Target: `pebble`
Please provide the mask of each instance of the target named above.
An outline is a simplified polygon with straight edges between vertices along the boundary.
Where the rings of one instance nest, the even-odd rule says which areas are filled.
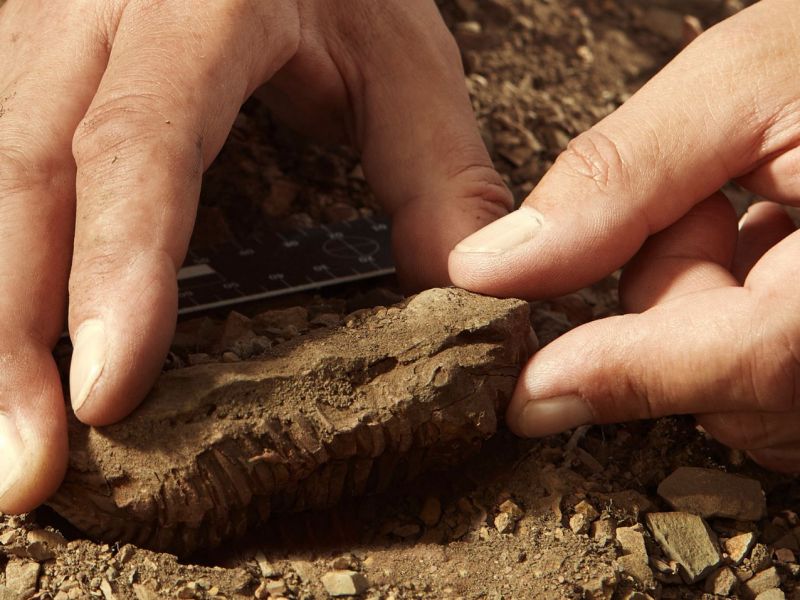
[[[502,534],[509,533],[513,532],[516,526],[516,522],[511,515],[507,513],[501,512],[494,519],[494,525],[498,532]]]
[[[321,581],[325,589],[330,596],[336,597],[357,595],[365,591],[369,586],[367,579],[360,573],[350,570],[341,570],[339,571],[331,571],[322,576]]]
[[[646,562],[648,556],[644,536],[641,530],[641,526],[637,525],[638,526],[617,528],[616,533],[616,538],[622,548],[623,554],[632,555],[643,557]]]
[[[261,575],[266,578],[274,577],[280,574],[267,559],[265,555],[262,551],[259,551],[255,554],[254,558],[259,568]]]
[[[426,526],[431,527],[437,525],[441,517],[442,511],[441,503],[439,499],[431,496],[425,499],[419,513],[419,518]]]
[[[756,538],[755,534],[751,532],[747,532],[738,535],[724,541],[723,546],[725,551],[729,556],[732,562],[736,565],[740,564],[748,555],[755,544]]]
[[[652,571],[648,564],[646,554],[643,560],[640,555],[629,554],[616,558],[616,564],[617,568],[620,572],[632,577],[643,589],[655,589],[656,583]]]
[[[756,574],[750,579],[744,583],[744,588],[751,597],[755,597],[764,592],[780,586],[781,580],[779,575],[775,567],[771,567]]]
[[[15,592],[11,590],[7,587],[3,585],[0,585],[0,600],[19,600],[19,595]]]
[[[794,552],[787,548],[777,548],[774,552],[776,560],[780,562],[787,563],[792,563],[796,562],[796,558]]]
[[[712,469],[689,467],[680,467],[658,485],[657,493],[676,510],[692,513],[705,518],[716,517],[729,518],[744,521],[757,521],[766,514],[766,500],[761,485],[758,481]]]
[[[722,558],[714,535],[703,519],[696,515],[682,512],[672,512],[668,513],[649,513],[646,518],[654,537],[668,557],[677,562],[681,567],[681,574],[688,583],[694,583],[701,580],[720,564]]]
[[[280,580],[271,580],[266,583],[266,590],[271,597],[283,596],[287,592],[288,588],[283,580],[279,579]]]
[[[755,598],[755,600],[785,600],[786,598],[785,593],[779,589],[775,588],[759,593]]]
[[[569,525],[571,530],[576,534],[582,534],[588,532],[589,528],[591,524],[583,514],[576,513],[570,518]]]
[[[604,519],[593,522],[591,528],[591,537],[602,546],[604,546],[613,540],[615,537],[616,524],[610,519]]]
[[[522,508],[512,500],[508,499],[503,502],[499,505],[498,510],[502,513],[508,514],[510,516],[516,521],[522,518],[524,514],[524,512]]]
[[[738,579],[729,567],[723,567],[712,573],[706,580],[705,585],[705,591],[712,594],[720,596],[730,596],[735,593],[738,585]]]
[[[21,597],[31,597],[36,593],[37,585],[40,569],[40,565],[38,562],[20,559],[12,559],[7,563],[5,571],[7,588],[18,594]]]

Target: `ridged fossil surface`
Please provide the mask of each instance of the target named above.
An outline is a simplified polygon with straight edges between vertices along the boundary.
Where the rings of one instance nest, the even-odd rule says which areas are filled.
[[[343,498],[380,490],[429,469],[454,463],[496,431],[498,413],[509,399],[522,364],[534,348],[527,303],[515,300],[495,300],[451,288],[427,291],[399,306],[368,311],[350,316],[345,326],[315,332],[273,348],[265,358],[241,363],[200,365],[165,373],[140,408],[121,424],[96,430],[71,421],[69,470],[62,486],[48,504],[89,536],[183,554],[218,545],[276,514],[329,507]]]

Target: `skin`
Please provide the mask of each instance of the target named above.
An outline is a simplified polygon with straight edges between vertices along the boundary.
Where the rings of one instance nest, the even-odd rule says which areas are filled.
[[[507,212],[511,199],[490,164],[471,114],[458,52],[431,0],[374,1],[290,0],[271,2],[223,0],[199,6],[187,0],[9,0],[0,11],[0,249],[1,321],[0,355],[0,512],[23,512],[42,502],[59,483],[66,464],[66,425],[61,387],[50,351],[64,324],[65,306],[75,349],[70,377],[71,399],[79,419],[94,426],[118,421],[136,407],[159,370],[173,332],[176,308],[176,271],[187,249],[202,173],[219,150],[244,99],[260,87],[278,114],[300,129],[353,143],[362,153],[365,173],[395,222],[395,253],[400,274],[412,288],[451,282],[489,295],[547,297],[577,289],[627,264],[620,295],[631,314],[582,326],[539,351],[524,371],[508,414],[509,426],[522,435],[545,435],[584,423],[604,423],[679,413],[696,413],[701,424],[722,442],[744,449],[765,466],[783,470],[800,469],[800,414],[797,358],[800,354],[798,234],[777,204],[754,207],[740,232],[729,204],[716,192],[730,177],[774,202],[800,205],[800,86],[795,67],[800,44],[800,17],[794,0],[766,0],[706,33],[617,112],[574,141],[519,210],[470,235]]]
[[[793,0],[764,0],[699,36],[687,49],[616,112],[573,141],[520,209],[460,243],[449,258],[452,281],[475,291],[504,296],[547,297],[575,290],[627,264],[620,287],[621,303],[631,314],[590,323],[570,332],[538,352],[524,370],[507,415],[508,424],[522,436],[553,434],[581,424],[615,422],[677,414],[694,414],[705,429],[723,443],[746,451],[760,464],[779,471],[800,472],[800,235],[780,204],[800,207],[800,85],[795,60],[800,53],[800,11]],[[717,190],[730,178],[769,201],[752,207],[739,227],[729,203]]]
[[[67,319],[75,348],[70,376],[71,401],[79,419],[93,426],[119,421],[139,403],[160,370],[175,328],[177,299],[176,272],[183,260],[193,225],[202,173],[218,153],[244,100],[258,89],[288,123],[327,139],[349,142],[362,152],[365,176],[395,221],[395,257],[406,284],[418,288],[447,283],[447,255],[458,241],[509,211],[512,199],[491,164],[472,114],[458,50],[432,0],[407,0],[377,3],[367,0],[282,0],[278,1],[226,0],[204,3],[182,0],[8,0],[0,10],[0,253],[0,324],[0,512],[20,513],[38,506],[61,483],[67,460],[66,413],[60,380],[50,352]]]

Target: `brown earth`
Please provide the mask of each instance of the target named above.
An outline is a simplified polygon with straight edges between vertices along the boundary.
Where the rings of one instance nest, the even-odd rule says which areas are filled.
[[[423,477],[385,493],[344,501],[334,510],[273,519],[264,527],[251,529],[243,540],[180,562],[173,556],[124,545],[91,542],[48,509],[0,520],[0,599],[21,597],[58,598],[318,598],[327,598],[323,576],[332,571],[366,598],[753,598],[800,598],[800,520],[795,512],[800,495],[797,479],[769,473],[707,437],[688,417],[585,429],[537,441],[520,440],[501,430],[479,453],[456,468]],[[487,146],[518,201],[522,199],[570,138],[613,110],[675,53],[684,41],[683,15],[692,13],[706,26],[741,8],[732,0],[446,0],[441,6],[463,49],[468,84]],[[246,234],[255,227],[281,227],[343,220],[378,211],[352,152],[309,144],[273,122],[257,99],[246,104],[226,149],[207,175],[195,244]],[[398,301],[393,281],[349,287],[318,296],[304,295],[239,309],[243,312],[182,322],[166,368],[254,357],[310,328],[339,324],[350,311]],[[699,511],[706,521],[675,511],[710,504],[693,497],[676,506],[672,487],[668,502],[658,494],[659,484],[678,467],[693,466],[746,475],[758,484],[724,487],[723,506],[752,506],[737,494],[762,487],[767,508],[733,517]],[[533,305],[532,321],[542,344],[588,320],[613,314],[617,309],[614,276],[576,294]],[[661,525],[677,518],[683,543],[673,548]],[[70,351],[60,346],[55,355],[64,366]],[[251,335],[263,321],[271,326]],[[671,517],[646,517],[657,512]]]

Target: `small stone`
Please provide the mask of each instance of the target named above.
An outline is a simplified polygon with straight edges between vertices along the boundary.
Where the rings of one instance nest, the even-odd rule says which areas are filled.
[[[270,597],[275,597],[282,596],[286,593],[288,588],[283,580],[279,579],[280,580],[271,580],[266,583],[266,589]]]
[[[3,585],[0,585],[0,600],[19,600],[19,595],[15,592],[11,590],[7,587]]]
[[[426,498],[420,510],[419,517],[420,519],[426,526],[431,527],[437,525],[441,517],[442,511],[441,503],[439,499],[431,496]]]
[[[745,521],[757,521],[766,514],[766,500],[759,481],[711,469],[688,467],[680,467],[668,477],[662,481],[657,490],[658,494],[663,498],[676,510],[695,514],[705,518],[716,517],[728,518]]]
[[[60,533],[45,529],[35,529],[27,532],[27,551],[29,556],[39,562],[51,559],[55,557],[55,550],[63,547],[67,544],[66,540]]]
[[[501,512],[494,519],[494,525],[498,532],[502,534],[510,533],[514,531],[516,525],[516,521],[513,518],[509,513]]]
[[[615,538],[616,525],[611,519],[603,519],[593,522],[591,528],[591,537],[602,546],[604,546],[610,542]]]
[[[682,566],[681,573],[687,583],[694,583],[700,580],[721,563],[722,559],[714,534],[702,518],[696,515],[680,512],[672,513],[651,513],[647,515],[647,522],[655,538],[667,556]]]
[[[222,362],[227,363],[233,363],[240,362],[241,358],[235,353],[230,351],[227,351],[222,354]]]
[[[760,593],[756,596],[755,600],[786,600],[785,594],[781,589],[774,588]]]
[[[780,586],[781,580],[779,575],[775,567],[771,567],[756,574],[744,583],[744,588],[751,597],[755,597],[764,592]]]
[[[764,544],[758,543],[752,549],[748,563],[749,568],[755,573],[762,571],[772,566],[771,553],[768,547]]]
[[[576,505],[574,510],[575,514],[579,514],[585,517],[586,521],[590,523],[596,520],[599,516],[598,512],[590,503],[585,500],[583,500]]]
[[[5,572],[6,576],[6,587],[17,594],[21,597],[31,597],[36,593],[40,567],[39,562],[19,559],[12,559],[7,563]]]
[[[367,579],[360,573],[350,570],[343,570],[341,571],[331,571],[322,576],[321,580],[325,589],[330,596],[336,597],[357,595],[365,591],[369,586]]]
[[[756,540],[755,534],[751,532],[747,532],[738,535],[724,541],[723,547],[725,551],[729,556],[734,565],[738,565],[747,557],[754,545]]]
[[[106,579],[102,579],[100,586],[100,590],[105,600],[113,600],[117,597],[114,594],[109,581]]]
[[[616,563],[617,569],[622,573],[631,577],[644,589],[655,589],[656,583],[652,572],[645,557],[644,561],[641,556],[631,554],[622,556],[617,558]]]
[[[136,551],[135,547],[129,544],[125,544],[127,545],[122,546],[116,556],[117,561],[120,565],[124,565],[132,559]]]
[[[644,536],[641,530],[641,526],[637,526],[631,527],[616,528],[616,538],[622,548],[624,554],[642,557],[646,563],[648,556]]]
[[[352,554],[347,554],[338,557],[332,560],[330,564],[331,568],[335,570],[344,570],[353,569],[355,565],[355,559]]]
[[[264,553],[258,550],[254,557],[261,573],[262,577],[267,578],[274,577],[280,575],[273,566],[267,559]]]
[[[501,503],[498,508],[499,512],[507,514],[511,517],[516,521],[520,520],[524,516],[524,512],[521,507],[512,500],[508,499]]]
[[[256,589],[254,593],[256,600],[265,600],[270,597],[269,592],[267,588],[268,580],[263,580]]]
[[[571,530],[576,534],[581,534],[585,533],[589,530],[590,524],[585,515],[576,513],[570,518],[569,525]]]
[[[705,591],[712,594],[720,596],[730,596],[734,594],[738,585],[738,579],[729,567],[723,567],[713,572],[706,580],[705,585]]]

